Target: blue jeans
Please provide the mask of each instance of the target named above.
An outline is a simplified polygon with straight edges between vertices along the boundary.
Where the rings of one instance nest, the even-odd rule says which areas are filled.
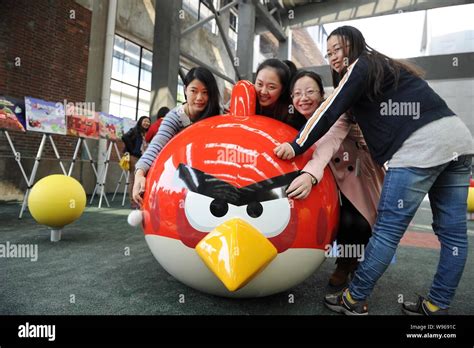
[[[453,161],[437,166],[429,168],[390,168],[387,172],[384,182],[379,204],[377,219],[373,228],[373,233],[365,250],[365,259],[360,264],[349,287],[352,297],[357,300],[365,300],[371,293],[377,281],[388,267],[394,255],[399,242],[427,192],[428,193],[433,216],[433,222],[432,227],[440,242],[441,246],[439,264],[428,297],[432,303],[442,308],[448,308],[454,296],[456,289],[461,278],[467,257],[468,248],[466,215],[467,209],[467,198],[472,159],[471,155],[458,156],[458,161]]]

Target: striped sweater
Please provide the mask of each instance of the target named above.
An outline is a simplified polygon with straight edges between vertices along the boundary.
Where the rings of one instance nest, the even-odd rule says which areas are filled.
[[[388,161],[410,135],[428,123],[444,117],[454,115],[453,111],[449,109],[444,100],[422,79],[411,74],[405,70],[401,69],[397,88],[395,88],[392,77],[389,73],[388,66],[385,67],[384,81],[381,81],[382,96],[375,103],[367,98],[368,58],[364,54],[348,67],[347,71],[334,91],[320,106],[308,120],[291,145],[297,155],[304,152],[327,132],[340,116],[350,109],[362,131],[373,159],[380,165]]]
[[[192,123],[189,117],[184,110],[184,105],[180,105],[169,111],[163,119],[157,133],[152,140],[145,152],[137,163],[136,162],[135,170],[141,169],[146,174],[153,163],[163,148],[174,135],[178,134],[183,129]]]

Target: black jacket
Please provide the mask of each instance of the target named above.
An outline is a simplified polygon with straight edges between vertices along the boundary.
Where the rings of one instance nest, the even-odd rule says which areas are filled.
[[[424,80],[411,74],[404,69],[400,69],[400,75],[397,89],[395,89],[392,76],[386,68],[382,85],[382,95],[376,102],[370,101],[367,95],[368,87],[366,82],[368,77],[368,57],[360,56],[348,69],[346,73],[335,90],[321,105],[312,117],[308,120],[291,145],[297,155],[302,153],[322,137],[343,113],[350,109],[362,131],[373,159],[381,165],[388,161],[410,135],[417,130],[427,124],[442,117],[455,115],[445,102]]]
[[[136,157],[139,158],[142,156],[141,152],[136,150],[137,146],[137,141],[139,141],[140,137],[139,131],[138,131],[137,127],[135,127],[130,129],[127,133],[122,136],[122,140],[124,143],[126,152],[127,152]]]

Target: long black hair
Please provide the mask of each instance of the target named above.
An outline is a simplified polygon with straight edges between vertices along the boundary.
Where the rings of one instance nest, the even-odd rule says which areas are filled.
[[[343,50],[348,61],[344,68],[340,74],[331,69],[334,87],[337,87],[342,77],[347,72],[347,66],[351,64],[361,56],[367,56],[369,65],[368,70],[367,88],[368,92],[368,98],[372,101],[376,100],[381,94],[381,89],[384,82],[384,77],[386,72],[392,75],[395,88],[397,87],[399,78],[401,68],[416,76],[420,77],[424,74],[420,68],[409,62],[391,58],[375,50],[366,43],[365,39],[360,31],[354,27],[350,26],[341,26],[332,31],[328,38],[335,36],[339,36],[342,41]],[[345,47],[349,47],[348,51]]]
[[[298,69],[294,62],[293,62],[290,60],[283,60],[283,62],[287,65],[290,70],[290,81],[292,80],[296,73]]]
[[[276,73],[279,79],[282,86],[282,90],[280,95],[276,103],[277,103],[276,107],[280,106],[284,106],[286,109],[286,113],[288,113],[287,107],[290,102],[290,97],[289,86],[291,79],[291,71],[288,65],[282,61],[274,58],[270,58],[261,63],[258,67],[256,72],[256,76],[258,76],[259,72],[265,68],[269,68],[273,69]]]
[[[213,116],[220,114],[219,100],[220,98],[216,80],[211,71],[206,68],[202,67],[194,67],[187,73],[183,81],[185,89],[192,81],[196,79],[203,83],[206,87],[208,95],[208,101],[207,105],[205,109],[198,118],[198,120]]]
[[[147,129],[143,128],[142,125],[142,121],[146,118],[148,118],[151,124],[151,120],[150,117],[146,116],[141,116],[137,122],[134,128],[136,129],[137,134],[141,134],[146,133]]]
[[[257,69],[256,76],[258,76],[258,73],[265,68],[272,68],[276,73],[282,86],[282,91],[274,106],[269,110],[264,110],[257,101],[257,113],[266,116],[279,120],[299,130],[304,125],[306,120],[298,113],[294,112],[290,95],[290,84],[292,76],[291,70],[288,64],[278,59],[270,58],[260,64]]]

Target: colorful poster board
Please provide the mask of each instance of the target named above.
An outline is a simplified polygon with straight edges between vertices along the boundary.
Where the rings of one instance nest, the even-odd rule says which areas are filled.
[[[124,117],[123,120],[123,134],[125,134],[132,128],[136,126],[137,121],[129,118]]]
[[[123,123],[122,118],[100,112],[99,115],[99,121],[100,137],[113,141],[120,140],[123,134]]]
[[[66,135],[66,123],[64,107],[62,103],[58,103],[50,102],[39,99],[29,97],[25,97],[26,125],[28,131],[33,131],[54,134]]]
[[[25,109],[24,102],[21,100],[4,96],[0,96],[0,129],[17,131],[26,132],[25,113]]]
[[[76,107],[72,105],[66,107],[67,130],[67,134],[78,137],[94,139],[99,139],[99,114],[92,110],[88,110],[81,107]]]

